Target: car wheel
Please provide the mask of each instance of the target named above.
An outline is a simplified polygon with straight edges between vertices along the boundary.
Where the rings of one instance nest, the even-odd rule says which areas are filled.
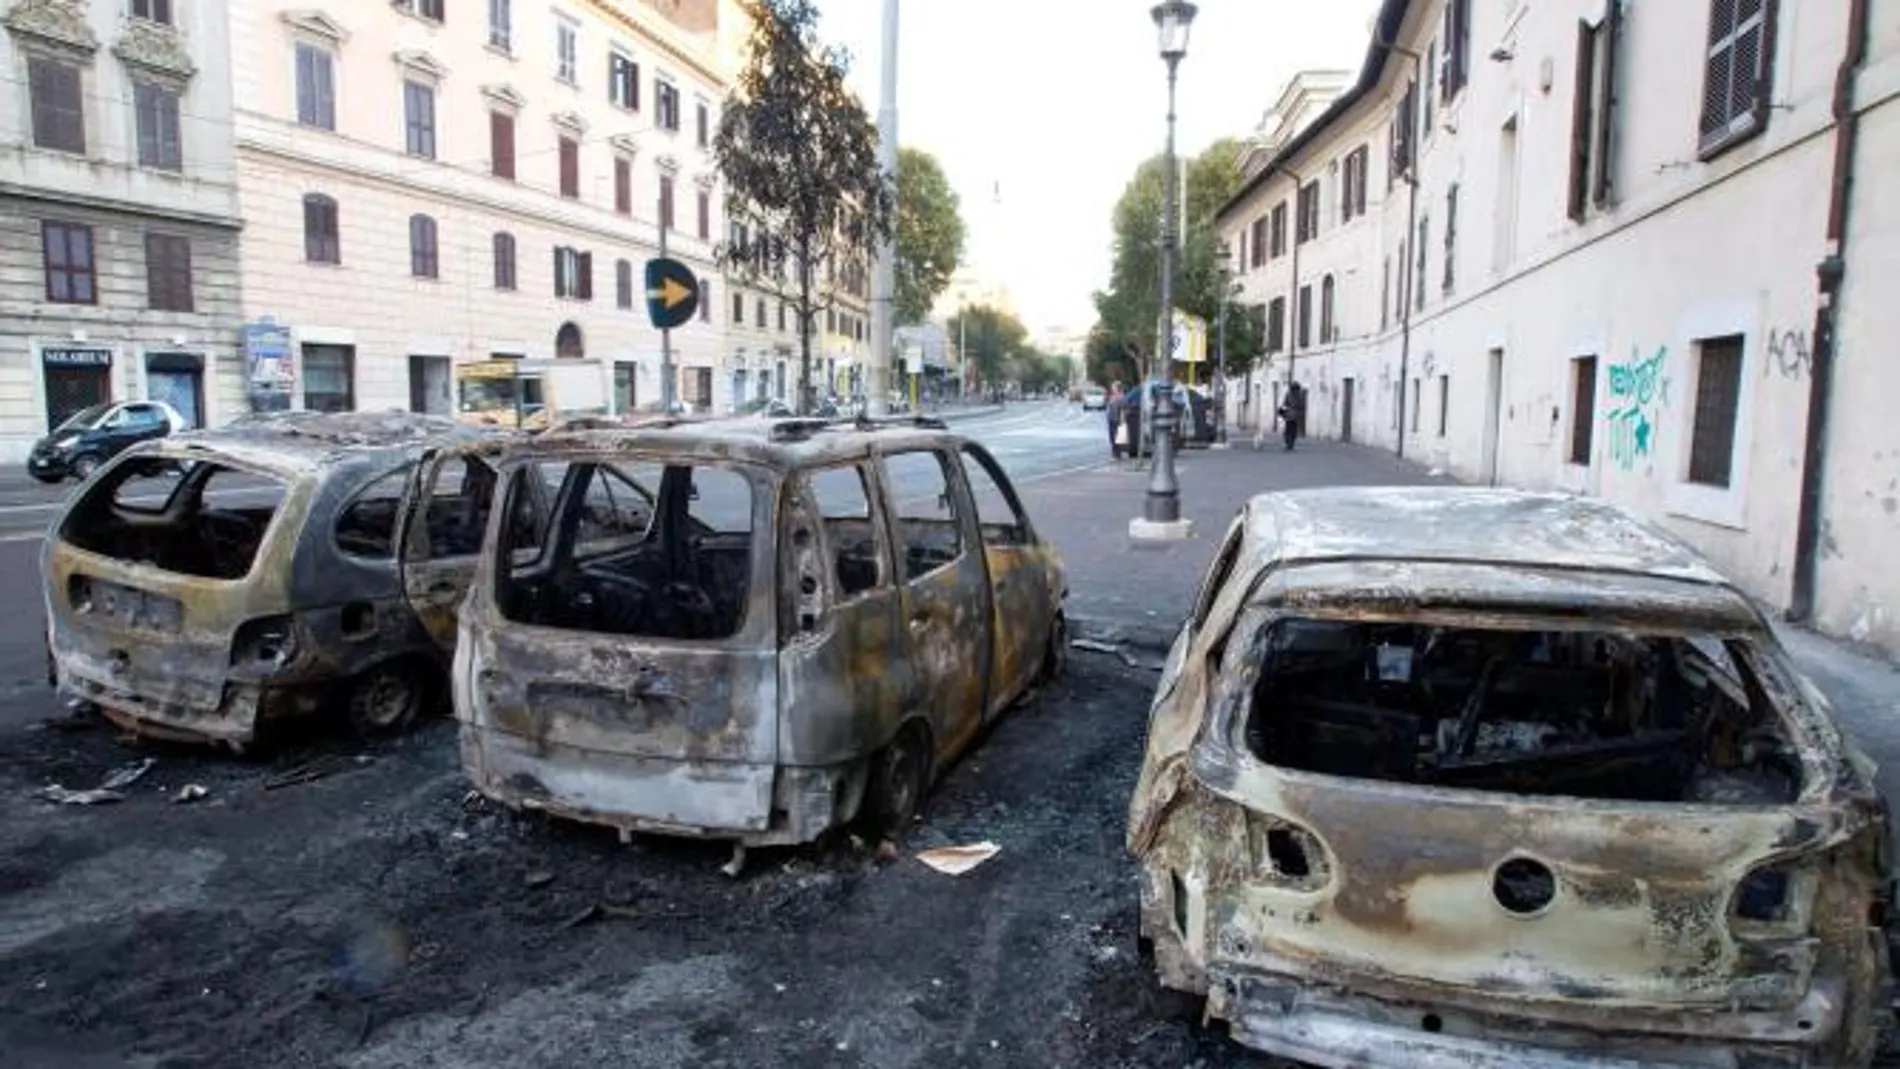
[[[402,663],[392,663],[374,667],[356,679],[349,692],[347,710],[351,727],[360,735],[371,736],[395,734],[408,728],[417,720],[426,701],[426,688],[415,669]]]
[[[872,756],[861,817],[867,831],[881,839],[900,839],[914,819],[927,786],[930,757],[927,731],[914,723],[902,728],[892,742]]]
[[[72,477],[80,481],[88,479],[97,469],[101,461],[95,454],[82,454],[71,461],[69,468]]]
[[[1042,665],[1037,678],[1037,685],[1045,685],[1059,678],[1067,668],[1069,640],[1065,614],[1058,612],[1053,619]]]
[[[43,484],[52,485],[57,484],[63,481],[64,476],[41,472],[30,472],[31,477]]]

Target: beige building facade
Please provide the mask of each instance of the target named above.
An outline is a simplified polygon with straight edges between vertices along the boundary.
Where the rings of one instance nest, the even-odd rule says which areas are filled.
[[[1900,391],[1900,371],[1878,354],[1899,310],[1879,296],[1897,278],[1900,212],[1886,202],[1884,177],[1900,154],[1900,9],[1880,3],[1800,4],[1762,0],[1490,2],[1486,0],[1386,0],[1357,80],[1256,168],[1217,220],[1246,302],[1266,319],[1270,357],[1233,399],[1236,424],[1263,423],[1289,378],[1307,387],[1310,434],[1379,445],[1470,480],[1596,494],[1636,510],[1698,546],[1767,603],[1828,630],[1900,653],[1900,573],[1878,563],[1900,522],[1900,429],[1884,412]]]
[[[194,424],[218,423],[243,409],[242,365],[235,347],[239,319],[238,204],[233,169],[226,5],[222,0],[0,0],[0,192],[0,463],[21,463],[35,440],[75,412],[97,402],[148,398],[169,402]]]
[[[677,397],[705,411],[732,404],[723,285],[713,253],[725,226],[711,149],[734,37],[720,0],[487,0],[483,4],[255,0],[233,9],[237,173],[244,228],[241,244],[250,398],[258,408],[454,410],[453,365],[498,357],[580,357],[598,360],[613,412],[649,407],[661,400],[662,339],[645,312],[645,262],[664,249],[700,276],[704,296],[696,319],[670,333]]]

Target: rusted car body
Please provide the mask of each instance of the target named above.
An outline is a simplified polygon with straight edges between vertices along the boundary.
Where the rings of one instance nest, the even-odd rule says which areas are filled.
[[[219,430],[184,434],[137,447],[117,457],[80,491],[52,527],[43,555],[48,643],[60,690],[95,703],[122,726],[156,737],[250,747],[274,724],[334,710],[369,732],[401,728],[444,690],[446,658],[404,596],[393,543],[411,470],[429,445],[497,438],[500,432],[461,428],[451,421],[403,414],[322,414],[298,412],[255,417]],[[471,483],[430,503],[427,525],[444,541],[443,570],[471,573],[487,517],[488,487]]]
[[[1311,491],[1256,497],[1235,521],[1171,654],[1151,712],[1147,752],[1130,814],[1127,844],[1142,866],[1141,936],[1165,987],[1205,998],[1204,1011],[1246,1046],[1324,1066],[1864,1066],[1889,1029],[1889,826],[1870,761],[1841,733],[1823,696],[1797,672],[1757,608],[1687,548],[1605,504],[1554,495],[1434,488]]]
[[[890,833],[904,829],[938,771],[1034,684],[1060,668],[1065,643],[1063,570],[1053,550],[1036,535],[1005,475],[985,450],[929,421],[843,422],[738,418],[539,436],[490,456],[502,497],[472,589],[460,607],[452,677],[464,769],[479,791],[502,802],[620,829],[732,841],[740,846],[805,842],[858,816]],[[408,561],[405,584],[418,595],[433,584],[430,560]]]

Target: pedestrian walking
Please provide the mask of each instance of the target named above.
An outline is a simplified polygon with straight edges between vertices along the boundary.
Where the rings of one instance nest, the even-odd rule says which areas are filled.
[[[1127,402],[1121,381],[1117,380],[1112,383],[1105,409],[1107,420],[1107,430],[1110,442],[1112,459],[1121,460],[1124,447],[1127,443],[1126,429],[1123,423],[1123,417]]]
[[[1297,382],[1290,382],[1287,392],[1277,413],[1281,421],[1283,438],[1286,451],[1294,450],[1297,439],[1304,436],[1306,413],[1306,394],[1303,386]]]

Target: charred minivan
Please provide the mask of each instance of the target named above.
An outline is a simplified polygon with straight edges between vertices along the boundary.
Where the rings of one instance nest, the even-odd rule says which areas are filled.
[[[1129,816],[1128,845],[1141,864],[1141,937],[1164,986],[1194,997],[1244,1045],[1323,1066],[1866,1066],[1889,1031],[1890,830],[1871,762],[1841,733],[1824,698],[1796,669],[1755,605],[1685,546],[1604,503],[1557,495],[1437,487],[1309,491],[1256,497],[1233,524],[1169,658],[1151,713],[1147,751]]]
[[[508,516],[537,515],[536,523],[495,523],[461,616],[452,675],[464,770],[480,792],[503,803],[616,828],[759,845],[801,843],[859,817],[889,833],[906,827],[937,772],[1020,697],[1061,668],[1066,643],[1063,570],[1053,550],[1038,538],[1005,474],[986,451],[929,420],[870,422],[728,419],[538,436],[491,455]],[[434,584],[434,559],[412,555],[404,582],[415,592]],[[467,458],[464,450],[438,458],[452,465]]]
[[[62,692],[94,702],[114,721],[147,736],[252,747],[274,724],[333,711],[364,732],[404,728],[445,691],[447,658],[429,626],[453,639],[451,619],[412,611],[400,581],[394,546],[411,474],[429,446],[497,438],[504,432],[459,427],[450,420],[404,414],[290,412],[252,417],[219,430],[188,433],[134,447],[108,463],[53,523],[43,554],[49,652]],[[431,542],[439,578],[473,572],[492,499],[484,465],[438,476],[415,531]]]

